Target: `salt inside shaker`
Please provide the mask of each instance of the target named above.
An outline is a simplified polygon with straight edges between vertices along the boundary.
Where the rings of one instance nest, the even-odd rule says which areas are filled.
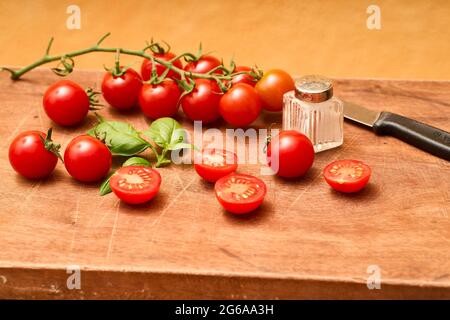
[[[321,76],[313,75],[303,77],[295,81],[295,90],[286,93],[283,98],[283,115],[282,126],[283,130],[296,130],[306,135],[311,141],[314,147],[315,153],[340,146],[343,142],[343,102],[333,95],[333,86],[331,80]]]

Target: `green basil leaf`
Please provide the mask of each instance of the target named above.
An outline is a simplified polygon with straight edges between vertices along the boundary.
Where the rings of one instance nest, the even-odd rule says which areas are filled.
[[[169,147],[169,150],[174,151],[174,150],[185,149],[196,149],[194,145],[192,144],[181,142],[179,143],[177,143]]]
[[[113,174],[112,172],[111,174],[109,174],[107,179],[104,180],[100,187],[99,192],[101,196],[103,196],[112,192],[109,182],[110,182],[110,179]]]
[[[159,146],[162,148],[170,149],[170,147],[185,140],[186,133],[182,127],[175,119],[166,117],[155,120],[147,130],[142,133],[147,136],[155,142]]]
[[[89,131],[88,134],[95,137],[100,140],[104,141],[113,155],[130,156],[141,153],[142,152],[149,147],[149,143],[140,137],[139,132],[134,127],[127,123],[116,121],[102,121]]]
[[[146,166],[151,167],[151,163],[147,160],[143,158],[139,157],[132,157],[128,159],[122,164],[122,167],[131,166]]]

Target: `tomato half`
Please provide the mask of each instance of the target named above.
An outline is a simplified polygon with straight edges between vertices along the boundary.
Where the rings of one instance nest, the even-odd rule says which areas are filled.
[[[235,85],[239,83],[244,83],[252,86],[253,88],[256,84],[256,80],[251,75],[247,74],[241,74],[234,76],[231,82],[232,82],[233,85]],[[252,71],[252,68],[245,66],[237,66],[233,72],[234,73],[245,71],[249,72]]]
[[[47,150],[41,138],[46,139],[46,134],[39,131],[27,131],[18,135],[11,143],[9,149],[9,160],[11,165],[16,172],[25,177],[31,179],[39,179],[48,176],[54,169],[57,163],[57,156],[49,150]]]
[[[278,176],[289,178],[299,177],[305,174],[313,164],[315,154],[313,146],[310,140],[304,135],[294,130],[286,130],[280,132],[277,136],[273,137],[267,147],[267,151],[268,163]]]
[[[358,192],[367,185],[371,175],[371,170],[369,166],[358,160],[339,160],[331,163],[326,166],[323,171],[323,175],[327,183],[334,189],[341,192],[348,193]]]
[[[265,183],[260,179],[250,175],[242,174],[230,174],[218,180],[215,184],[215,193],[218,200],[225,210],[237,214],[243,214],[248,213],[258,208],[262,203],[267,191]]]
[[[128,166],[121,168],[112,175],[110,179],[110,185],[112,190],[116,195],[119,198],[126,203],[133,204],[139,204],[147,202],[153,198],[158,193],[161,182],[161,177],[158,171],[145,166]]]
[[[219,107],[221,116],[229,123],[235,126],[247,126],[257,119],[261,111],[261,102],[255,89],[251,86],[245,83],[235,84],[234,86],[222,96]]]
[[[102,94],[106,101],[113,107],[120,110],[127,110],[133,108],[137,103],[140,90],[142,86],[142,80],[140,75],[135,70],[128,68],[122,76],[115,76],[110,72],[106,72],[102,84]]]
[[[203,55],[201,58],[196,61],[192,61],[186,64],[187,65],[183,68],[187,71],[194,73],[206,73],[219,66],[222,64],[220,60],[213,56],[207,55]],[[218,70],[214,73],[221,74],[224,72],[222,70]]]
[[[84,182],[92,182],[97,181],[105,177],[108,173],[111,167],[112,157],[110,150],[100,141],[88,135],[82,135],[73,139],[66,148],[64,155],[64,164],[69,174],[76,180]]]
[[[90,107],[90,102],[88,96],[81,86],[69,80],[62,80],[55,83],[48,88],[44,94],[43,99],[43,103],[45,111],[49,118],[61,126],[72,126],[80,123],[85,119]]]
[[[231,173],[236,171],[238,164],[237,165],[238,160],[236,154],[230,151],[225,150],[221,149],[207,148],[202,151],[195,159],[194,167],[197,173],[205,180],[209,182],[215,182],[219,179]]]
[[[144,84],[139,95],[139,105],[144,114],[151,119],[158,119],[164,117],[172,117],[178,112],[178,104],[181,93],[176,83],[170,79],[166,79],[159,84]]]
[[[270,70],[265,73],[261,79],[257,82],[255,87],[261,99],[263,108],[268,111],[281,111],[283,107],[283,96],[286,92],[294,90],[295,86],[293,78],[286,72],[282,70]]]
[[[141,75],[143,80],[146,81],[151,78],[152,66],[152,61],[148,59],[144,59],[141,66]],[[154,53],[153,56],[160,59],[165,61],[169,61],[175,58],[176,54],[169,52],[163,53]],[[155,68],[158,75],[161,76],[166,69],[165,66],[155,61]],[[180,79],[180,75],[174,71],[170,70],[167,75],[168,78],[176,79]],[[173,66],[174,66],[180,69],[184,69],[181,60],[178,59],[173,62]]]
[[[204,123],[210,123],[220,119],[219,105],[222,95],[219,87],[215,80],[201,79],[195,79],[195,87],[193,91],[182,98],[181,103],[182,108],[186,116],[193,121],[201,121]]]

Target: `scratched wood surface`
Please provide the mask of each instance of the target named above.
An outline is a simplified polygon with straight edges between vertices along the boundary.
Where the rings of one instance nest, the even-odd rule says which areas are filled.
[[[81,184],[70,178],[60,163],[50,178],[40,181],[28,181],[15,174],[7,159],[8,146],[15,135],[24,130],[44,130],[52,125],[43,111],[41,101],[44,89],[58,78],[46,70],[36,70],[17,83],[10,81],[4,73],[0,77],[0,170],[2,182],[0,186],[0,298],[450,298],[450,164],[389,137],[378,137],[363,128],[345,123],[345,144],[339,149],[318,154],[312,170],[302,179],[288,181],[270,176],[261,176],[269,188],[263,207],[247,217],[235,217],[223,211],[214,197],[211,186],[200,179],[190,165],[171,165],[160,170],[163,180],[159,195],[149,204],[132,207],[119,202],[114,195],[98,196],[98,184]],[[396,112],[450,131],[450,82],[424,82],[361,80],[337,80],[336,95],[374,109]],[[373,168],[373,177],[367,188],[357,195],[342,195],[331,190],[321,177],[321,170],[330,161],[345,158],[361,159]],[[92,114],[80,128],[55,128],[55,137],[64,147],[72,138],[91,127],[95,120]],[[107,109],[100,112],[108,118],[126,119],[143,130],[148,123],[138,111],[123,116]],[[67,268],[72,265],[81,267],[81,290],[67,289]],[[86,86],[100,83],[102,73],[77,71],[71,78]],[[377,265],[381,273],[381,290],[367,289],[368,266]],[[280,120],[280,116],[264,114],[254,127],[261,127]],[[259,165],[242,165],[239,171],[259,175]],[[180,115],[179,120],[191,130],[192,126]]]

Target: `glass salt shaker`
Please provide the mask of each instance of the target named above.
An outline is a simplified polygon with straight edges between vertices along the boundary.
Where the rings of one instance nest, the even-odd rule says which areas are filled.
[[[313,75],[303,77],[295,81],[295,90],[286,93],[283,98],[283,115],[282,126],[283,130],[296,130],[306,135],[311,141],[314,147],[315,153],[340,146],[343,142],[343,105],[342,101],[333,96],[333,86],[331,80],[321,76]]]

